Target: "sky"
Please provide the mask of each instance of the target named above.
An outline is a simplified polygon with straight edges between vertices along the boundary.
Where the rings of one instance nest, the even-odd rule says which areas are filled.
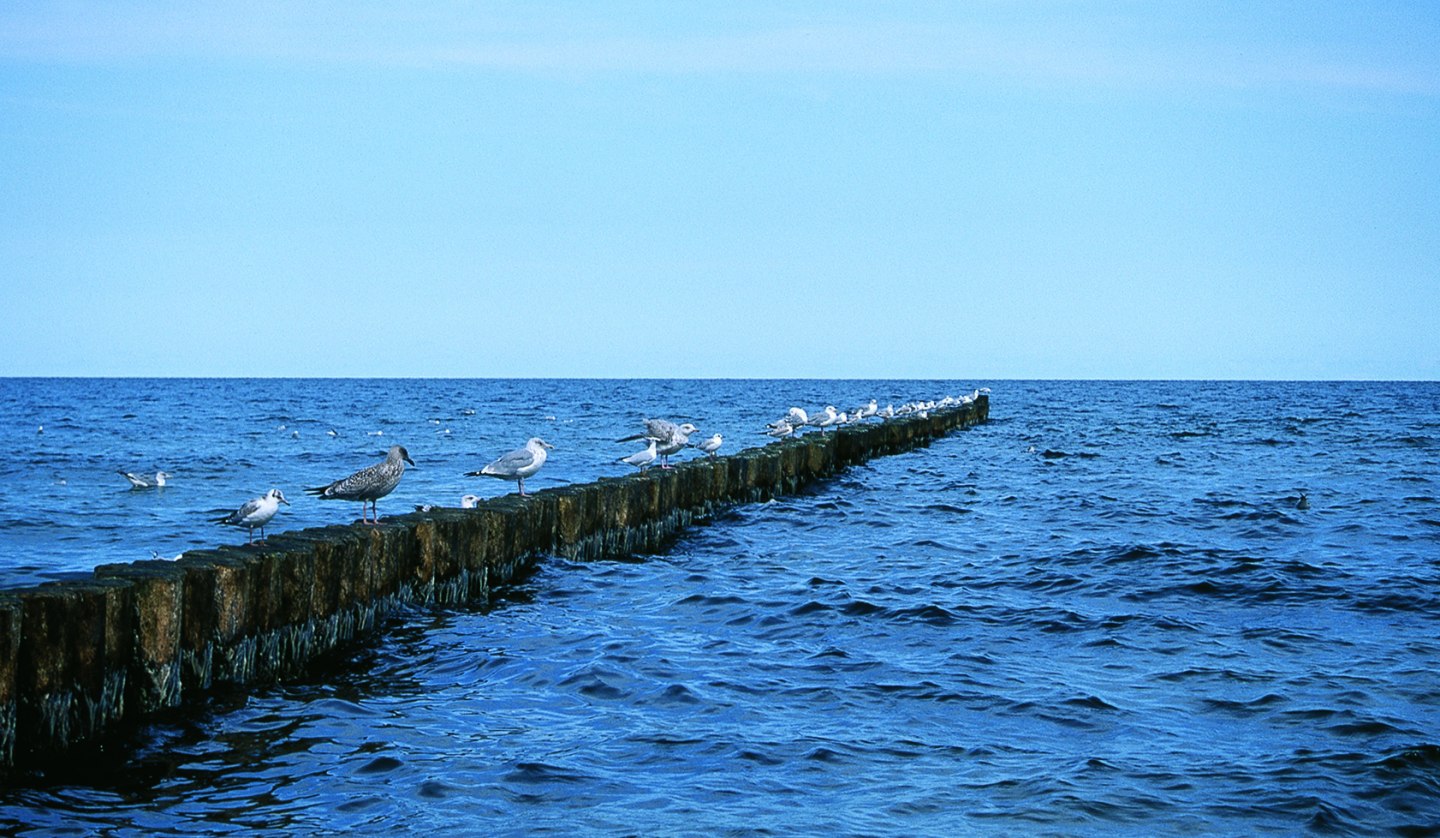
[[[0,376],[260,376],[1247,379],[1438,379],[1440,372],[1440,19],[1434,3],[986,0],[967,2],[313,2],[33,2],[0,8]]]

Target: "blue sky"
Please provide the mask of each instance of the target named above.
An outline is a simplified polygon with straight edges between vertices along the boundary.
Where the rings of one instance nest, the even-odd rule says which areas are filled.
[[[1440,17],[1433,3],[1014,2],[782,3],[22,3],[0,7],[0,375],[459,376],[1078,378],[1440,378]]]

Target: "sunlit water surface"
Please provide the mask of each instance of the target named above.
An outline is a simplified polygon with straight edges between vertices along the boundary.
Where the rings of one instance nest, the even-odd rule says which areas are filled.
[[[204,834],[357,831],[376,834],[1299,834],[1433,834],[1440,826],[1440,386],[1430,383],[491,381],[6,381],[2,435],[13,456],[0,465],[0,580],[24,585],[93,566],[244,539],[204,519],[276,484],[295,501],[275,522],[282,529],[354,519],[358,507],[299,498],[299,488],[342,476],[400,441],[420,465],[380,507],[382,514],[511,489],[458,476],[536,433],[558,446],[533,488],[623,473],[616,442],[643,413],[685,419],[727,436],[727,452],[765,441],[755,431],[790,405],[842,407],[993,387],[991,422],[916,451],[873,461],[790,498],[733,509],[688,531],[661,554],[587,565],[552,559],[487,609],[411,609],[370,645],[320,666],[309,681],[227,696],[148,726],[67,774],[19,777],[0,793],[0,829],[15,833]],[[130,492],[114,469],[171,471],[165,491]]]

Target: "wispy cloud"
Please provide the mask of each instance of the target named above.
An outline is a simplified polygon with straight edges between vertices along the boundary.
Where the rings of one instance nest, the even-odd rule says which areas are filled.
[[[460,68],[529,73],[795,74],[928,77],[957,81],[1005,79],[1044,86],[1285,90],[1308,89],[1366,94],[1436,96],[1440,91],[1440,58],[1420,51],[1407,57],[1275,39],[1235,43],[1162,34],[1167,27],[1129,27],[1119,36],[1108,18],[1073,16],[1062,26],[1042,18],[1048,8],[1022,5],[987,7],[989,15],[966,18],[963,10],[909,19],[891,9],[882,20],[820,11],[806,19],[796,14],[757,13],[746,18],[663,14],[600,17],[572,14],[551,16],[440,4],[396,7],[343,4],[83,4],[63,2],[10,7],[0,15],[0,61],[97,63],[174,60]]]

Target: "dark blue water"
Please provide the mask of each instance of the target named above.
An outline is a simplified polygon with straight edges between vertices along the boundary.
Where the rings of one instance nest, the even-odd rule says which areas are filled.
[[[4,538],[18,575],[44,575],[62,549],[44,546],[47,527],[71,539],[70,553],[136,553],[213,543],[218,533],[192,522],[218,495],[313,484],[378,451],[367,430],[407,444],[421,466],[380,512],[473,489],[452,475],[534,427],[561,447],[542,475],[555,482],[607,473],[614,429],[639,411],[685,417],[736,440],[783,408],[993,389],[991,422],[918,451],[874,461],[789,499],[735,509],[638,562],[552,562],[487,610],[417,610],[307,682],[218,698],[205,708],[148,727],[73,777],[29,778],[0,793],[0,829],[137,834],[305,833],[618,834],[1436,834],[1440,821],[1440,385],[1429,383],[736,382],[7,382],[11,450],[37,453],[5,474]],[[166,493],[128,493],[105,478],[116,452],[130,451],[129,471],[151,462],[177,475]],[[358,514],[306,500],[281,513],[293,525]],[[58,441],[65,431],[114,442],[90,453]],[[65,406],[78,388],[98,387],[81,409]],[[314,433],[350,417],[338,440]],[[45,423],[44,443],[13,436]],[[175,404],[211,405],[201,420]]]

